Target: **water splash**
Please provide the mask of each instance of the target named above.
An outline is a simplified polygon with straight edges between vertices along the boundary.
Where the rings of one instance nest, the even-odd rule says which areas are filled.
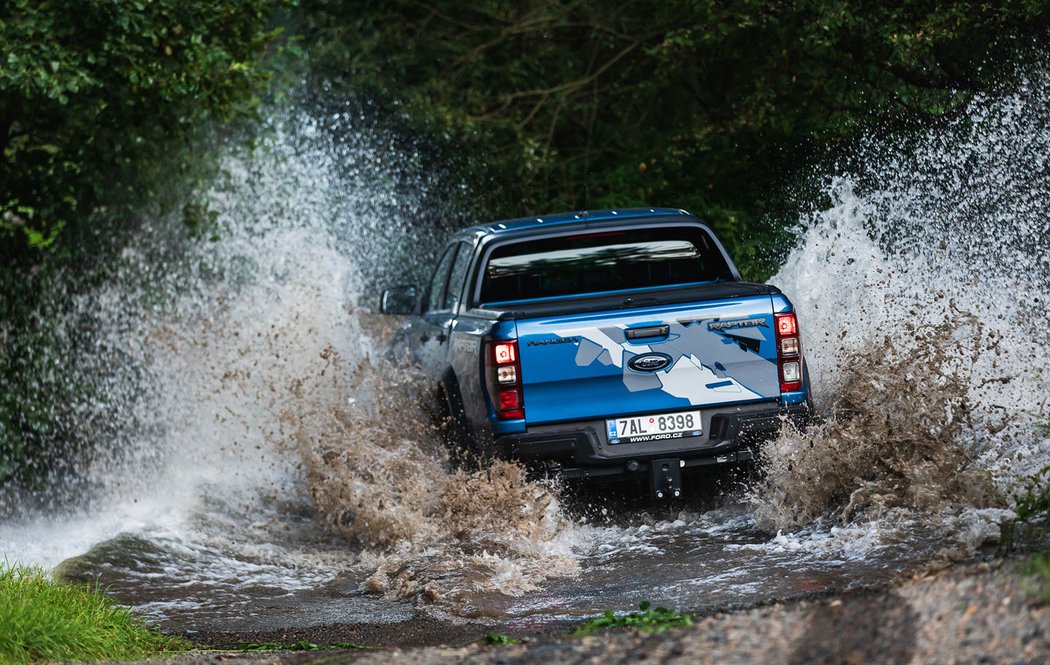
[[[561,511],[555,487],[527,480],[523,466],[501,460],[479,470],[451,469],[440,422],[432,411],[433,394],[420,384],[421,369],[378,360],[359,363],[338,395],[354,394],[347,405],[318,400],[319,391],[305,387],[286,416],[297,424],[297,446],[305,462],[309,490],[320,524],[364,547],[377,569],[364,583],[368,591],[396,599],[417,599],[425,603],[454,604],[459,615],[469,614],[468,595],[480,592],[520,595],[553,577],[573,576],[580,569],[573,553],[573,534],[580,530]]]
[[[437,248],[429,239],[436,230],[402,223],[427,217],[433,173],[421,173],[418,157],[381,132],[356,129],[360,117],[302,114],[274,118],[254,151],[230,149],[205,197],[215,242],[188,241],[177,221],[160,219],[121,251],[122,270],[81,302],[82,314],[100,322],[92,328],[94,355],[70,370],[70,381],[89,380],[107,400],[72,406],[103,422],[111,411],[130,427],[119,440],[107,440],[107,429],[85,430],[95,441],[91,463],[82,471],[93,487],[85,508],[65,506],[44,520],[39,512],[0,525],[0,550],[13,559],[52,567],[60,563],[67,576],[86,578],[126,565],[148,577],[178,561],[171,591],[195,578],[220,587],[243,577],[278,594],[329,584],[343,585],[396,599],[451,603],[459,592],[523,593],[553,576],[575,574],[577,566],[564,535],[570,523],[561,513],[555,489],[525,480],[523,469],[510,463],[475,473],[451,470],[413,371],[384,365],[381,357],[392,320],[370,314],[364,306],[379,290],[375,275],[399,275],[407,262],[417,271]],[[135,371],[136,381],[128,381],[128,372],[100,372],[114,348]],[[229,590],[195,602],[216,611],[236,594]],[[80,491],[81,484],[51,486],[55,496]],[[118,592],[134,588],[118,576],[106,579]],[[300,533],[301,539],[284,539],[282,530]],[[142,604],[148,610],[178,602]]]
[[[364,358],[371,346],[354,313],[370,270],[383,268],[414,236],[407,232],[394,243],[385,230],[397,215],[418,215],[429,203],[417,169],[384,154],[385,137],[353,131],[355,116],[345,111],[332,116],[280,115],[260,131],[262,138],[254,151],[227,148],[219,179],[205,193],[214,243],[191,239],[177,218],[152,219],[113,259],[118,267],[95,291],[72,297],[68,318],[52,322],[64,328],[67,346],[48,350],[68,357],[68,381],[88,386],[85,401],[68,405],[70,419],[81,423],[79,434],[92,440],[92,454],[79,471],[92,485],[58,482],[46,489],[74,522],[89,522],[99,539],[137,525],[182,523],[198,515],[203,503],[213,499],[231,507],[250,506],[265,497],[303,497],[303,479],[288,453],[286,427],[279,416],[296,380],[325,370],[324,352],[334,344],[342,353]],[[48,566],[75,552],[56,539],[55,552],[24,557]],[[10,557],[31,549],[8,530],[0,540]],[[33,523],[39,515],[28,515],[20,524]],[[115,421],[120,436],[110,437]]]
[[[1035,419],[1048,413],[1050,313],[1045,300],[1050,284],[1050,103],[1050,76],[1035,68],[1010,95],[976,97],[952,122],[895,143],[872,139],[861,144],[851,162],[861,166],[831,178],[823,191],[830,204],[803,217],[797,247],[773,281],[793,297],[803,324],[803,341],[821,409],[831,420],[802,435],[789,429],[768,449],[769,473],[766,484],[755,494],[758,519],[770,530],[795,528],[832,513],[845,520],[876,519],[894,509],[941,515],[969,514],[977,521],[1004,518],[1008,512],[979,510],[988,507],[1008,508],[1019,478],[1050,462],[1050,443],[1035,426]]]

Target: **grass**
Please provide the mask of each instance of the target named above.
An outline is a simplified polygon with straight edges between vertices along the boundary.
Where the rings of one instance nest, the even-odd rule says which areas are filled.
[[[1035,602],[1042,605],[1050,605],[1050,552],[1042,552],[1033,556],[1025,568],[1025,572],[1035,577],[1036,581],[1035,586],[1030,589],[1030,595]]]
[[[1027,523],[1046,522],[1050,516],[1050,464],[1035,474],[1027,478],[1024,493],[1017,498],[1015,510],[1019,521]]]
[[[1028,543],[1035,543],[1036,552],[1024,567],[1023,572],[1036,578],[1035,586],[1031,590],[1032,599],[1039,604],[1050,604],[1050,552],[1047,535],[1050,530],[1050,464],[1026,479],[1024,491],[1016,500],[1015,510],[1017,517],[1008,534],[1007,546],[1011,549],[1019,538]],[[1036,427],[1043,435],[1050,436],[1050,417],[1037,417]]]
[[[1043,417],[1038,419],[1037,424],[1037,428],[1040,432],[1046,436],[1050,436],[1050,417]]]
[[[1050,465],[1048,465],[1024,480],[1024,487],[1022,493],[1015,497],[1015,505],[1016,519],[1015,526],[1035,534],[1038,540],[1044,541],[1050,522]],[[1050,418],[1040,418],[1036,424],[1037,429],[1050,437]]]
[[[35,661],[77,661],[120,660],[143,658],[167,651],[183,650],[189,646],[183,640],[165,635],[107,597],[96,587],[58,582],[39,569],[0,564],[0,663],[20,664]]]
[[[510,645],[519,644],[521,640],[501,634],[495,634],[487,631],[482,638],[485,644],[490,645]]]
[[[646,601],[639,604],[640,611],[622,615],[617,615],[611,610],[607,610],[602,616],[590,619],[574,631],[571,635],[578,636],[586,636],[610,629],[633,628],[643,632],[662,632],[671,628],[687,627],[693,625],[693,615],[661,607],[652,608],[650,602]]]

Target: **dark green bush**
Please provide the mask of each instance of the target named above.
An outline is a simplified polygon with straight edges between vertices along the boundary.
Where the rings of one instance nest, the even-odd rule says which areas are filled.
[[[301,0],[300,29],[316,70],[387,100],[401,100],[403,111],[434,134],[452,136],[464,151],[484,155],[483,173],[495,183],[477,205],[484,213],[517,215],[548,210],[658,204],[685,207],[709,217],[749,276],[763,279],[775,265],[779,214],[783,219],[783,188],[808,165],[848,143],[875,122],[890,129],[946,115],[1003,75],[988,62],[1006,63],[1019,47],[1045,43],[1050,11],[1044,2],[971,3],[958,0],[854,3],[835,0],[611,2],[485,0],[481,2],[384,0],[348,4],[334,0]]]
[[[77,294],[90,292],[116,265],[122,241],[138,221],[173,205],[181,206],[214,155],[201,155],[202,138],[215,133],[216,121],[250,118],[268,79],[267,47],[276,43],[275,15],[292,0],[248,0],[232,3],[209,0],[117,0],[77,1],[0,0],[0,353],[0,495],[18,484],[41,485],[48,474],[76,468],[84,451],[71,423],[70,403],[106,399],[78,381],[69,370],[91,322],[69,316]],[[193,233],[196,218],[191,204],[184,216]]]
[[[211,0],[118,0],[80,1],[0,0],[0,238],[7,253],[18,252],[23,243],[38,248],[52,244],[63,228],[74,220],[85,220],[93,206],[100,201],[162,184],[142,177],[150,157],[167,153],[196,127],[213,117],[230,118],[251,108],[266,74],[260,58],[275,34],[270,25],[273,12],[283,0],[250,0],[234,3]]]

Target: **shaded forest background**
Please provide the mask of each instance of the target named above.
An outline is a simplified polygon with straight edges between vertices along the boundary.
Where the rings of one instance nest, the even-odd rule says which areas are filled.
[[[29,477],[21,469],[56,466],[69,450],[40,461],[38,451],[63,438],[54,408],[83,388],[63,384],[60,367],[37,351],[49,345],[49,318],[58,315],[43,298],[64,275],[83,275],[82,289],[103,278],[108,260],[152,212],[178,219],[188,237],[207,242],[207,211],[193,199],[213,166],[207,144],[214,135],[245,135],[259,110],[280,104],[285,91],[296,86],[313,95],[368,101],[389,129],[428,147],[427,157],[470,185],[463,194],[446,196],[432,212],[434,225],[559,210],[641,205],[682,206],[709,219],[749,278],[766,279],[787,247],[793,202],[786,193],[810,171],[849,156],[851,144],[866,132],[902,133],[949,117],[975,95],[1007,85],[1018,61],[1043,58],[1050,32],[1050,0],[853,2],[843,0],[602,2],[566,0],[427,0],[245,0],[227,3],[208,0],[0,0],[0,480]]]

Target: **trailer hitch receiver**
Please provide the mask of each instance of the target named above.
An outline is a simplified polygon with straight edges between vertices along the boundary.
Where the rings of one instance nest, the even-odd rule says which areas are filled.
[[[676,459],[658,459],[650,462],[652,496],[656,499],[660,500],[680,498],[682,494],[681,474],[682,460]]]

